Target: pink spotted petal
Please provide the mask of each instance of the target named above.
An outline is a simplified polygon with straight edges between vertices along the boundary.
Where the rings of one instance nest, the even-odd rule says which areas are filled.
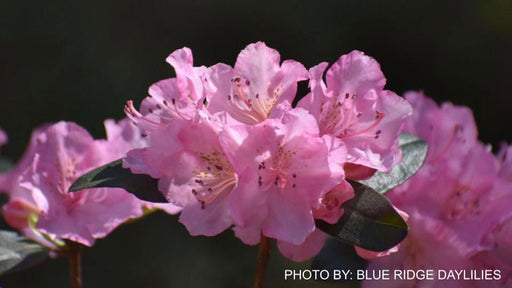
[[[406,119],[412,114],[412,109],[409,103],[404,99],[389,91],[383,91],[380,96],[376,104],[376,110],[383,114],[382,120],[374,128],[363,134],[352,137],[343,138],[348,150],[348,156],[347,161],[356,164],[383,171],[390,171],[395,165],[401,161],[401,154],[400,150],[397,146],[398,137],[401,132]],[[359,125],[362,131],[366,127],[371,127],[376,121],[372,115],[366,122],[363,116]]]
[[[265,93],[268,88],[268,84],[273,80],[273,76],[279,71],[280,56],[277,50],[272,49],[268,47],[262,42],[259,42],[249,45],[239,53],[235,66],[235,68],[240,75],[248,79],[252,80],[250,85],[257,91]]]
[[[199,203],[185,206],[180,215],[180,222],[184,224],[191,235],[197,235],[214,236],[229,228],[231,224],[231,220],[229,216],[228,202],[225,195],[223,195],[204,207]]]
[[[203,80],[207,72],[207,68],[203,66],[201,67],[193,67],[193,60],[192,51],[186,47],[175,51],[167,58],[167,62],[173,66],[176,71],[177,79],[177,85],[181,95],[184,98],[188,97],[191,98],[191,105],[195,104],[205,97],[205,90],[203,86]]]
[[[303,65],[293,60],[286,60],[280,66],[280,56],[277,51],[268,47],[261,41],[247,46],[239,55],[234,68],[222,64],[218,64],[212,67],[210,77],[215,90],[209,101],[208,109],[212,114],[222,111],[226,111],[235,119],[243,123],[252,125],[261,122],[270,116],[277,105],[292,102],[296,93],[298,81],[307,79],[307,72]]]
[[[327,72],[326,77],[327,86],[329,90],[335,91],[343,95],[347,93],[351,95],[355,94],[359,97],[365,97],[369,90],[374,90],[378,91],[383,89],[386,81],[378,63],[376,60],[359,51],[353,51],[348,54],[341,56],[332,66]]]

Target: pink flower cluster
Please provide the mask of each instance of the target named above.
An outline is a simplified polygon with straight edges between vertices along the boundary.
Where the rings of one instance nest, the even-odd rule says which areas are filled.
[[[78,177],[92,169],[124,156],[128,150],[145,145],[139,130],[127,119],[116,123],[111,120],[106,120],[107,140],[94,140],[86,130],[76,124],[69,122],[61,122],[51,125],[41,126],[33,132],[28,148],[22,158],[13,169],[0,175],[0,191],[6,192],[11,199],[3,208],[3,216],[8,224],[19,230],[25,235],[51,248],[58,249],[64,239],[71,240],[89,246],[93,245],[96,239],[104,237],[118,226],[129,219],[140,217],[144,214],[144,209],[162,208],[171,213],[177,213],[180,209],[170,204],[156,207],[154,203],[143,202],[121,189],[103,188],[88,189],[73,193],[68,192],[69,187]]]
[[[416,134],[429,143],[429,151],[424,166],[407,182],[386,194],[395,206],[409,214],[410,231],[408,236],[401,244],[400,251],[389,256],[372,260],[367,268],[371,270],[394,269],[409,269],[417,271],[423,269],[444,270],[465,270],[468,278],[472,271],[476,271],[476,278],[482,279],[481,271],[490,270],[493,278],[489,281],[450,279],[419,280],[381,281],[365,281],[362,287],[511,287],[512,282],[512,211],[509,207],[512,202],[512,147],[503,146],[497,157],[491,153],[490,149],[477,140],[477,129],[471,111],[467,108],[445,103],[440,107],[432,100],[418,92],[409,92],[404,96],[412,105],[415,112],[406,124],[405,131]]]
[[[176,70],[176,78],[166,79],[153,84],[149,89],[150,96],[143,100],[139,113],[129,100],[125,112],[142,129],[147,141],[147,146],[129,151],[123,165],[134,173],[147,174],[159,180],[159,189],[170,203],[182,208],[180,219],[192,235],[212,236],[232,227],[237,237],[247,244],[257,244],[262,236],[278,239],[279,248],[285,256],[298,261],[314,256],[322,246],[326,236],[315,228],[315,218],[331,223],[336,223],[343,213],[339,206],[353,196],[353,189],[344,179],[360,179],[370,176],[375,170],[388,171],[401,160],[401,153],[396,143],[405,119],[412,114],[412,107],[402,98],[384,88],[386,81],[378,63],[357,50],[342,56],[327,70],[328,63],[321,63],[307,71],[301,63],[291,60],[280,62],[280,53],[261,42],[247,46],[239,55],[233,67],[222,63],[207,67],[194,67],[191,49],[183,48],[174,52],[166,59]],[[297,108],[292,108],[298,82],[308,79],[312,91],[297,103]],[[322,77],[327,68],[325,83]]]

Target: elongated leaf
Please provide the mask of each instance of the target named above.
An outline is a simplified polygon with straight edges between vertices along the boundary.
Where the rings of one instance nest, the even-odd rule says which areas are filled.
[[[24,269],[40,263],[48,257],[49,249],[38,244],[27,238],[21,236],[15,232],[0,230],[0,275],[8,272],[12,272]]]
[[[369,187],[356,182],[350,181],[355,193],[355,197],[343,204],[344,214],[336,224],[330,224],[318,219],[316,224],[318,228],[340,240],[360,247],[372,251],[384,251],[395,246],[405,238],[408,232],[408,226],[391,204],[387,198]]]
[[[166,199],[163,196],[158,189],[158,180],[143,174],[134,174],[128,169],[122,167],[122,159],[120,159],[97,168],[83,175],[73,183],[69,189],[70,192],[72,192],[88,188],[103,187],[110,187],[121,188],[134,195],[141,200],[160,203],[167,203]]]
[[[360,181],[359,182],[372,188],[379,193],[384,193],[401,184],[414,175],[422,166],[428,151],[428,144],[415,135],[407,133],[402,133],[399,138],[399,145],[402,151],[403,158],[401,162],[394,167],[390,173],[386,173],[378,171],[369,179]]]

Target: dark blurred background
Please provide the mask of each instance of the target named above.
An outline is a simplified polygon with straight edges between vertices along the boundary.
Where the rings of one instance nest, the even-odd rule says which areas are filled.
[[[88,129],[95,137],[104,137],[102,119],[124,117],[123,105],[129,98],[138,103],[147,95],[147,88],[155,81],[175,75],[164,59],[174,50],[188,45],[193,51],[195,64],[209,66],[221,61],[233,65],[240,50],[250,43],[261,40],[279,51],[283,59],[295,59],[310,67],[322,61],[335,62],[340,55],[356,49],[376,58],[388,80],[387,88],[400,94],[409,89],[422,89],[438,102],[448,101],[472,108],[478,125],[481,140],[496,147],[501,141],[512,142],[511,128],[512,96],[510,88],[512,72],[512,0],[392,1],[291,1],[147,1],[135,0],[113,1],[8,1],[0,2],[0,126],[9,134],[9,144],[2,148],[2,155],[14,161],[21,156],[32,129],[42,123],[63,120],[74,121]],[[175,216],[156,213],[135,223],[121,227],[112,234],[84,252],[84,287],[251,287],[256,247],[245,246],[228,231],[217,237],[191,237]],[[5,288],[30,287],[69,287],[66,261],[58,259],[24,272],[0,276],[0,285]],[[274,250],[267,279],[268,287],[328,287],[326,283],[284,281],[284,269],[308,268],[308,263],[294,263],[283,258]]]

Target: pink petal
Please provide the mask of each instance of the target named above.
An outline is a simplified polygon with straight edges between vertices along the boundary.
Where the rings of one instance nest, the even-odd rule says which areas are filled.
[[[215,88],[215,91],[209,100],[208,110],[213,114],[222,111],[227,111],[232,117],[240,122],[253,125],[267,119],[273,113],[274,107],[286,103],[291,103],[296,94],[297,82],[307,79],[307,72],[301,63],[290,60],[284,61],[280,67],[280,54],[275,50],[268,47],[262,41],[248,46],[239,54],[234,68],[219,63],[211,68],[212,72],[210,75],[212,84]]]
[[[184,207],[180,215],[180,222],[184,224],[191,235],[197,235],[214,236],[229,228],[231,224],[231,220],[229,216],[228,202],[225,195],[223,195],[211,203],[204,206],[197,202],[195,205],[188,205]]]
[[[280,252],[286,257],[294,261],[299,262],[305,261],[317,255],[321,250],[324,245],[327,238],[327,235],[323,232],[317,229],[315,229],[300,245],[296,245],[286,242],[282,241],[278,241],[278,247]]]
[[[348,54],[341,56],[332,66],[327,72],[326,77],[327,86],[329,90],[338,92],[343,95],[347,93],[351,95],[355,94],[359,97],[364,97],[369,90],[381,91],[385,85],[386,81],[378,63],[376,60],[359,51],[353,51]]]
[[[310,203],[308,199],[302,195],[295,195],[290,191],[272,191],[272,193],[268,193],[267,208],[268,206],[268,216],[262,225],[262,231],[265,236],[291,243],[297,245],[302,243],[310,233],[314,231],[315,227],[315,223],[312,215]]]

